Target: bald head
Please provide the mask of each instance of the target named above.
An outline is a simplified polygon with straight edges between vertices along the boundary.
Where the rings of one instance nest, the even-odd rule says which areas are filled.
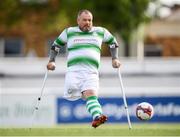
[[[82,13],[89,14],[91,14],[92,17],[92,14],[89,10],[85,9],[81,10],[78,12],[78,14],[77,18],[79,18],[80,17]]]
[[[86,10],[80,10],[78,13],[77,19],[77,23],[79,27],[81,30],[82,31],[87,32],[91,30],[93,22],[92,24],[93,17],[92,14],[89,10],[84,9]]]

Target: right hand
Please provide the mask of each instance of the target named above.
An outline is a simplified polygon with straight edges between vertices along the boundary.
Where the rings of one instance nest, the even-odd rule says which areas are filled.
[[[48,62],[47,67],[47,69],[52,71],[55,70],[56,64],[55,66],[55,62]]]

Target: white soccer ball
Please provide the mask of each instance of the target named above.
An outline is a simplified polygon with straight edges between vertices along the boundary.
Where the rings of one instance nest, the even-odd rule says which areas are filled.
[[[149,120],[153,117],[154,113],[153,106],[149,103],[145,102],[141,102],[143,103],[138,104],[136,108],[136,115],[140,120],[145,121]]]

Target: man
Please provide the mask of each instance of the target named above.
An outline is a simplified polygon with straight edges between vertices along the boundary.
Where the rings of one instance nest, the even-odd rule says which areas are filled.
[[[54,42],[51,48],[49,61],[47,65],[48,70],[55,70],[55,58],[58,53],[60,46],[67,46],[68,51],[67,64],[67,70],[65,78],[65,88],[64,97],[69,100],[76,100],[82,98],[86,100],[86,107],[88,111],[91,115],[93,119],[92,123],[92,127],[96,128],[97,127],[107,121],[107,116],[103,115],[101,106],[98,100],[98,92],[99,82],[98,69],[100,62],[100,54],[102,41],[108,44],[110,48],[110,50],[112,57],[112,65],[115,69],[120,67],[120,62],[118,59],[118,45],[116,40],[109,31],[102,27],[94,27],[92,22],[93,18],[92,13],[88,10],[82,10],[78,12],[77,22],[78,26],[74,27],[70,27],[65,29]]]

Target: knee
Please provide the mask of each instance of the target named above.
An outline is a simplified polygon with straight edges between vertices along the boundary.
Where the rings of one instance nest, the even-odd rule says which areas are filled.
[[[83,97],[86,98],[90,97],[91,96],[97,96],[95,91],[91,90],[86,90],[84,91],[83,92]]]

